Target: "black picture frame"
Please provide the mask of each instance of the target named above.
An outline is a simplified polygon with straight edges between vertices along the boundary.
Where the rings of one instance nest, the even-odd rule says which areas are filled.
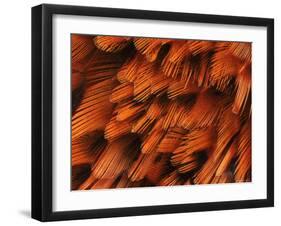
[[[125,9],[56,5],[43,4],[32,8],[32,218],[42,221],[71,220],[75,219],[98,218],[173,213],[218,210],[239,209],[246,208],[269,207],[274,206],[274,19],[230,16],[196,14],[171,12],[149,11]],[[87,210],[79,210],[56,212],[52,210],[52,111],[52,46],[52,19],[54,14],[91,16],[117,18],[123,18],[170,21],[206,23],[229,25],[242,25],[263,27],[267,27],[267,140],[267,198],[254,200],[217,202],[152,206]]]

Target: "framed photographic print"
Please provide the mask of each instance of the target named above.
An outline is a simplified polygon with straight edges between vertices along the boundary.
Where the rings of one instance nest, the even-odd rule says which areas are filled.
[[[32,217],[41,221],[47,221],[126,216],[245,208],[266,207],[274,205],[274,29],[273,19],[121,9],[55,5],[42,5],[32,7]]]

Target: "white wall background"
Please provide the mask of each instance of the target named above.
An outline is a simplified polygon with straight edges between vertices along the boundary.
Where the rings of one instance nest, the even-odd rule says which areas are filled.
[[[15,0],[13,1],[1,1],[0,28],[1,32],[0,39],[0,101],[1,105],[0,116],[0,154],[0,225],[39,225],[40,223],[30,218],[30,214],[31,152],[31,74],[31,7],[43,1],[29,0],[25,1]],[[253,1],[237,0],[233,1],[217,0],[199,0],[189,1],[174,0],[168,1],[158,0],[141,0],[137,1],[129,0],[64,0],[56,1],[52,0],[43,3],[66,4],[107,7],[130,8],[152,10],[175,11],[198,13],[223,14],[242,16],[267,17],[275,18],[275,116],[275,187],[276,193],[275,208],[269,208],[208,212],[132,217],[91,220],[60,222],[51,223],[55,225],[151,225],[188,225],[226,225],[230,226],[240,224],[263,225],[270,224],[274,225],[280,220],[281,206],[281,164],[277,164],[281,156],[279,151],[281,147],[281,130],[281,108],[279,104],[281,96],[281,89],[277,87],[280,82],[281,67],[279,62],[281,58],[281,18],[279,0]]]

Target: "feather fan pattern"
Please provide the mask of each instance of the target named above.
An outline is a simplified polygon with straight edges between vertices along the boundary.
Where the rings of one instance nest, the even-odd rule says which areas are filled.
[[[247,182],[251,181],[251,43],[217,41],[185,40],[154,38],[78,35],[72,33],[72,173],[72,190],[102,189],[137,187]]]

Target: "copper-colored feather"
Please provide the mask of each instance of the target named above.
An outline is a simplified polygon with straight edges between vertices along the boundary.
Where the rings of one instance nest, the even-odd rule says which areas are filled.
[[[235,98],[233,105],[233,112],[237,114],[239,114],[243,113],[244,110],[247,103],[247,101],[250,95],[251,87],[251,68],[250,64],[246,64],[241,68],[240,69],[236,79],[236,86],[237,88]]]
[[[174,166],[178,167],[178,171],[182,173],[185,173],[193,170],[200,166],[201,164],[199,160],[199,155],[203,151],[205,151],[212,148],[216,140],[216,136],[215,131],[213,127],[208,128],[196,130],[192,131],[184,136],[183,135],[182,141],[178,148],[174,150],[173,155],[171,158],[171,162]]]
[[[142,153],[148,153],[155,152],[158,146],[158,145],[164,136],[165,136],[166,132],[167,131],[163,130],[163,118],[162,118],[158,120],[152,128],[148,135],[145,137],[144,138],[141,149]]]
[[[155,61],[157,57],[159,52],[160,52],[161,48],[164,44],[169,43],[170,41],[169,39],[165,39],[149,38],[135,38],[134,40],[134,44],[136,47],[136,49],[146,56],[147,60],[151,62]]]
[[[238,136],[238,158],[236,164],[235,176],[235,180],[238,182],[249,181],[251,180],[251,123],[247,122],[242,128]]]
[[[134,96],[134,89],[133,84],[129,83],[123,83],[115,87],[112,91],[112,93],[110,97],[110,101],[113,103],[115,103],[122,102],[122,101]]]
[[[102,50],[106,52],[117,52],[123,49],[128,45],[130,38],[123,37],[105,36],[98,36],[94,38],[94,42],[97,47]]]
[[[251,43],[244,43],[236,42],[232,42],[229,44],[228,51],[230,52],[235,56],[241,59],[246,61],[246,63],[251,63],[252,53]]]
[[[143,179],[147,174],[151,167],[152,167],[155,160],[159,154],[155,152],[155,153],[146,154],[142,153],[141,153],[137,159],[132,165],[129,170],[128,173],[129,178],[133,181],[138,181]]]
[[[164,177],[163,178],[159,183],[160,186],[167,186],[180,185],[184,183],[183,179],[181,179],[176,171],[174,171],[168,174]]]
[[[234,78],[237,74],[239,69],[240,63],[238,59],[227,51],[225,50],[221,50],[223,51],[216,51],[213,56],[211,60],[210,77],[209,75],[210,84],[214,86],[219,90],[225,92],[231,83],[233,77]]]
[[[112,179],[118,177],[121,173],[129,168],[136,157],[138,153],[138,147],[139,145],[137,137],[132,135],[128,135],[120,138],[119,139],[108,144],[105,150],[98,159],[93,165],[93,174],[96,178],[105,179]]]
[[[120,82],[134,82],[137,77],[138,73],[138,70],[140,65],[143,61],[143,57],[141,55],[137,54],[131,58],[127,59],[127,60],[120,68],[117,74],[117,77]]]
[[[95,130],[103,130],[111,116],[113,105],[109,100],[114,83],[115,82],[110,79],[97,83],[87,88],[84,94],[83,99],[80,104],[80,105],[77,109],[73,115],[72,120],[72,139],[75,139],[79,137]]]
[[[221,177],[220,176],[229,171],[221,171],[226,169],[225,164],[227,165],[234,157],[236,146],[236,144],[234,140],[236,136],[239,131],[240,127],[239,117],[237,115],[233,114],[229,106],[222,114],[222,118],[217,127],[217,141],[214,147],[210,156],[200,170],[199,170],[194,179],[195,183],[215,183],[217,176]]]
[[[179,125],[186,129],[201,128],[208,127],[216,124],[226,102],[226,98],[222,96],[217,94],[212,90],[204,90],[199,93],[199,94],[194,105],[188,114],[186,114],[186,117],[182,117],[179,123]]]
[[[187,132],[186,130],[178,127],[173,127],[168,130],[168,131],[159,144],[157,150],[157,152],[166,153],[170,153],[175,151],[175,150],[180,144],[182,140],[182,139]]]
[[[77,139],[72,141],[72,166],[80,165],[85,164],[91,164],[96,161],[96,160],[99,156],[106,146],[107,142],[104,138],[103,133],[104,135],[104,131],[93,131],[93,132],[80,137]]]
[[[116,116],[113,116],[109,122],[107,124],[105,128],[105,131],[104,136],[107,140],[112,141],[119,137],[130,133],[132,126],[132,125],[130,122],[126,121],[117,121]]]
[[[84,63],[85,59],[92,53],[95,48],[94,44],[92,42],[92,37],[87,35],[78,35],[74,34],[71,36],[72,50],[72,64],[80,63]],[[80,64],[81,66],[84,64]]]

